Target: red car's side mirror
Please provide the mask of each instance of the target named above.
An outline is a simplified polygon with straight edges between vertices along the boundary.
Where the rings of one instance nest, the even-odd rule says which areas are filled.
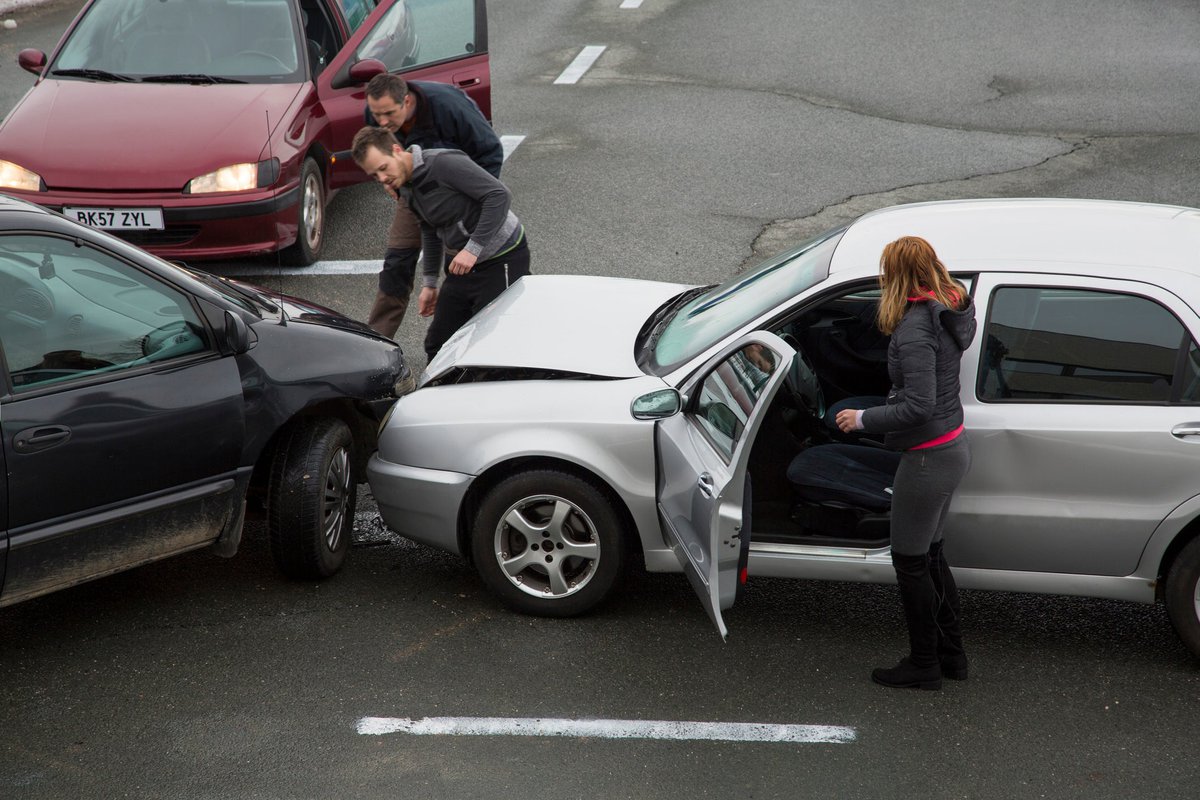
[[[367,83],[376,75],[388,72],[386,65],[382,62],[376,59],[368,58],[355,63],[350,67],[349,76],[351,83],[359,85]]]
[[[20,51],[17,58],[17,62],[21,68],[39,77],[46,64],[46,55],[43,51],[33,48],[28,48]]]

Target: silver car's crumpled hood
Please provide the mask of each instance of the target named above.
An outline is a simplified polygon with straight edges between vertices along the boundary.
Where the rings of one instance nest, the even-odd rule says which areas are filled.
[[[505,367],[556,370],[617,378],[643,375],[635,360],[634,344],[637,334],[650,314],[667,300],[690,287],[680,284],[592,276],[531,275],[522,278],[454,334],[428,365],[422,383],[457,367]]]

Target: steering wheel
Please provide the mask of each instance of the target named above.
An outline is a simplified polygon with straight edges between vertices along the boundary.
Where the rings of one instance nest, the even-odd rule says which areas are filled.
[[[795,350],[795,355],[789,367],[784,382],[785,387],[790,393],[795,403],[800,409],[809,413],[817,419],[823,419],[826,412],[826,405],[818,376],[810,360],[801,348],[797,339],[791,334],[782,334],[781,338]]]
[[[280,69],[290,72],[292,68],[287,65],[277,56],[263,51],[255,50],[244,50],[235,54],[234,58],[242,56],[253,56],[272,61],[279,66]]]
[[[149,357],[159,354],[168,349],[182,345],[193,345],[196,341],[196,337],[189,324],[184,320],[176,320],[154,329],[144,336],[141,343],[142,356]],[[181,349],[184,353],[192,348]]]

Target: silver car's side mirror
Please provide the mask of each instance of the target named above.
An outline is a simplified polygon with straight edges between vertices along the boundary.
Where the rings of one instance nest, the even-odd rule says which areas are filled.
[[[682,399],[677,390],[668,388],[647,393],[634,399],[631,405],[632,416],[637,419],[659,419],[669,417],[679,412],[682,407]]]

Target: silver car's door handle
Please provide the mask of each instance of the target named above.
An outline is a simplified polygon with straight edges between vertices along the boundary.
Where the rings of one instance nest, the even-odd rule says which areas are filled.
[[[1172,435],[1181,438],[1187,436],[1200,436],[1200,422],[1192,422],[1190,423],[1183,423],[1176,426],[1171,430]]]
[[[712,498],[714,494],[714,484],[711,474],[705,472],[700,475],[697,484],[700,491],[705,497]]]

